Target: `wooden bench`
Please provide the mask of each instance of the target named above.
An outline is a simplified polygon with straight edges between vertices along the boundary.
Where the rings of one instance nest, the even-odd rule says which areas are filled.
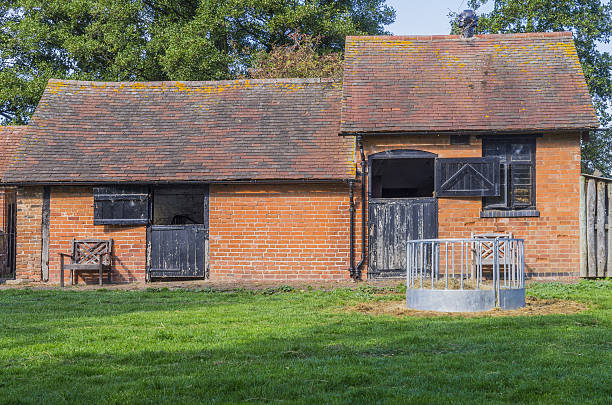
[[[70,254],[64,253],[60,253],[60,286],[64,287],[64,270],[70,270],[71,285],[74,285],[76,280],[75,273],[79,271],[99,271],[99,285],[102,285],[102,280],[104,271],[108,271],[108,282],[111,283],[112,252],[113,240],[102,240],[96,239],[78,240],[72,239],[72,249]],[[70,258],[70,264],[65,264],[65,257]]]

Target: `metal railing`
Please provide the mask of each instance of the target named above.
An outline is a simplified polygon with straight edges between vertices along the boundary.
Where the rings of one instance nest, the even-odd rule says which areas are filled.
[[[412,240],[407,242],[407,288],[429,288],[433,290],[463,289],[494,289],[497,296],[500,289],[517,289],[524,288],[524,239],[495,237],[497,238],[437,239]]]

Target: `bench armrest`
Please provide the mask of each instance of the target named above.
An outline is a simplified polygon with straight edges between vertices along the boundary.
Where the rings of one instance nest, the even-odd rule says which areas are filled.
[[[105,252],[98,255],[100,259],[100,262],[105,263],[103,264],[111,265],[112,255],[111,257],[111,252]],[[105,258],[106,255],[106,260],[104,260]]]

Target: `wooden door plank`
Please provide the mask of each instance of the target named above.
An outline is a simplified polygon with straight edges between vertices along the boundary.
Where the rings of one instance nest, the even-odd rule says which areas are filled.
[[[195,242],[196,250],[195,249],[196,254],[195,257],[196,259],[194,263],[196,264],[194,271],[194,275],[200,277],[205,276],[205,254],[206,234],[206,230],[204,228],[197,230],[196,238],[196,244]]]

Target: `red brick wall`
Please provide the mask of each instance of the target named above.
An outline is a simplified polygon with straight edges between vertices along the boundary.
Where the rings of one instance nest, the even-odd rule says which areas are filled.
[[[482,203],[480,198],[439,198],[439,238],[470,237],[471,232],[482,233],[494,232],[499,233],[512,232],[515,237],[525,238],[526,264],[526,272],[545,273],[579,273],[579,191],[580,157],[579,135],[566,135],[550,134],[536,140],[536,207],[540,212],[540,217],[528,218],[480,218]],[[481,140],[473,136],[470,145],[450,145],[448,135],[439,136],[420,136],[372,137],[365,140],[365,147],[367,154],[396,149],[417,149],[435,153],[440,157],[482,157]]]
[[[349,208],[348,185],[313,185],[210,185],[210,280],[228,279],[243,280],[336,280],[349,278],[349,254]]]
[[[303,184],[299,185],[210,185],[210,236],[209,253],[210,279],[215,280],[304,280],[347,279],[349,274],[349,207],[348,184]],[[516,237],[525,238],[527,271],[541,273],[578,272],[579,259],[578,210],[579,201],[578,184],[580,169],[579,135],[548,135],[537,139],[536,159],[537,207],[541,214],[538,218],[480,218],[481,198],[439,198],[439,237],[469,237],[472,232],[512,232]],[[50,220],[49,282],[59,282],[59,252],[69,252],[72,238],[111,238],[115,241],[113,282],[145,280],[146,256],[146,227],[93,226],[93,195],[91,187],[51,187]],[[19,188],[18,200],[17,278],[40,279],[42,187]],[[366,154],[395,149],[418,149],[435,153],[440,157],[473,157],[482,155],[480,140],[473,136],[471,145],[450,145],[448,136],[430,136],[372,137],[365,140]],[[355,220],[355,263],[360,260],[360,183],[354,187],[357,212]]]
[[[59,252],[70,253],[72,239],[84,239],[88,238],[107,239],[112,238],[114,243],[113,250],[113,270],[111,276],[112,282],[119,283],[145,280],[146,258],[146,226],[125,226],[93,225],[93,187],[52,187],[50,198],[50,217],[49,232],[50,236],[49,251],[49,283],[59,283]],[[97,275],[83,273],[86,278],[94,277],[97,281]],[[65,282],[69,282],[69,274],[64,274]]]
[[[348,279],[349,231],[348,184],[336,185],[295,185],[275,186],[253,185],[228,186],[218,185],[211,186],[210,213],[210,273],[213,280],[230,279],[289,280],[294,279],[313,280]],[[49,283],[59,283],[59,252],[69,253],[72,239],[95,238],[114,240],[114,259],[113,282],[144,281],[146,265],[146,227],[104,226],[93,225],[93,195],[91,187],[52,187],[50,208]],[[40,279],[42,203],[42,188],[21,188],[19,196],[19,209],[18,226],[21,237],[18,241],[18,277]],[[65,281],[70,281],[66,272]]]
[[[70,253],[72,239],[98,238],[103,239],[113,238],[114,242],[112,282],[145,281],[146,241],[146,227],[93,226],[93,187],[52,187],[50,199],[49,244],[49,283],[59,283],[59,252]],[[42,187],[20,187],[17,193],[17,244],[16,277],[37,280],[41,278]],[[94,277],[93,273],[82,273],[87,278]],[[69,282],[69,272],[64,275],[65,282]]]
[[[17,226],[16,249],[16,279],[28,279],[40,281],[41,277],[41,238],[42,216],[42,199],[43,191],[42,187],[20,187],[17,191]]]

